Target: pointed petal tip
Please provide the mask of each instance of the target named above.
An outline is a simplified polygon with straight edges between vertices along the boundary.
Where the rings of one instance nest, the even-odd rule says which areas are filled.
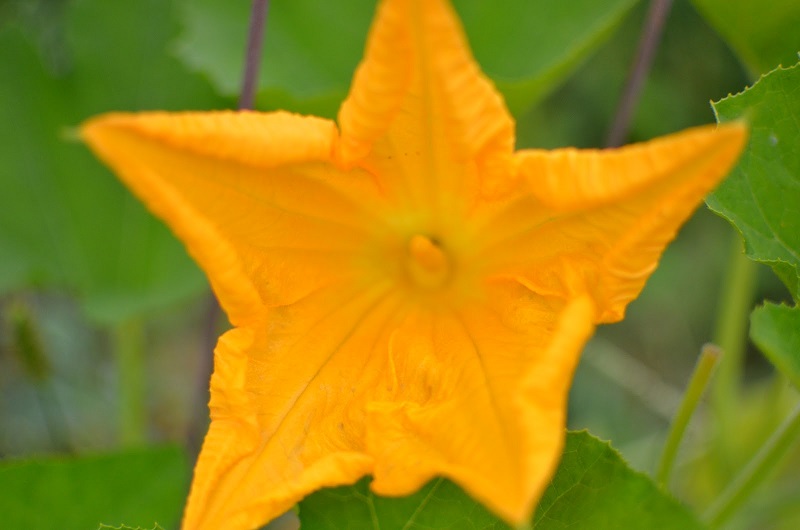
[[[745,147],[749,138],[750,127],[746,121],[740,120],[720,124],[694,127],[669,136],[677,139],[686,138],[686,143],[691,144],[691,137],[695,138],[695,156],[699,159],[705,151],[705,159],[716,162],[710,166],[705,174],[705,178],[710,182],[710,187],[705,193],[709,192],[723,181],[735,166],[738,159]]]
[[[91,147],[102,141],[112,132],[121,133],[199,155],[266,168],[303,161],[330,161],[336,152],[339,134],[335,124],[330,120],[283,111],[270,112],[221,110],[223,111],[193,111],[175,112],[153,111],[138,113],[126,113],[120,112],[104,114],[89,119],[81,125],[80,135]]]
[[[718,158],[720,165],[726,164],[726,169],[719,172],[718,180],[722,180],[733,166],[746,144],[749,137],[749,126],[747,122],[741,120],[730,122],[697,126],[665,136],[664,139],[673,139],[677,142],[683,140],[688,147],[694,144],[695,156],[700,157],[704,151],[708,158]],[[654,143],[659,142],[661,138],[656,138],[647,143]]]
[[[144,122],[151,121],[155,119],[194,114],[211,113],[202,111],[192,112],[190,111],[178,112],[156,111],[129,112],[123,111],[116,111],[108,112],[92,116],[86,119],[79,125],[78,130],[82,137],[93,136],[97,134],[101,131],[113,129],[135,129]]]
[[[422,134],[441,119],[458,125],[447,136],[455,151],[466,158],[476,158],[481,165],[495,164],[495,158],[510,155],[514,144],[514,123],[500,95],[492,83],[481,71],[473,56],[457,14],[447,0],[384,0],[379,3],[366,45],[365,55],[354,76],[349,95],[340,108],[338,119],[341,129],[341,148],[337,158],[345,165],[352,165],[369,154],[376,144],[395,128],[395,134]],[[420,99],[435,107],[427,116],[421,114]],[[440,103],[442,93],[451,102],[446,107]]]
[[[90,144],[95,136],[106,127],[118,117],[123,114],[117,113],[106,113],[104,114],[96,115],[88,118],[77,126],[75,133],[79,139],[85,143]]]
[[[749,128],[745,122],[738,121],[715,125],[698,126],[643,142],[610,149],[586,149],[566,148],[549,151],[536,149],[519,151],[514,159],[518,173],[528,184],[531,193],[544,205],[562,211],[582,209],[613,203],[666,179],[689,175],[683,170],[702,160],[711,162],[701,179],[709,185],[706,193],[725,177],[746,144]]]

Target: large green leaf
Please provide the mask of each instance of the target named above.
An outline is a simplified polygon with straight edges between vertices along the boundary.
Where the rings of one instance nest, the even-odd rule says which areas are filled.
[[[649,477],[630,469],[614,449],[585,432],[570,432],[560,466],[541,500],[534,517],[534,527],[538,530],[570,529],[575,530],[613,530],[623,528],[658,528],[662,530],[690,530],[702,528],[694,516],[676,501],[660,491]],[[301,530],[397,530],[413,528],[417,530],[463,529],[500,530],[509,528],[452,483],[443,479],[436,479],[412,496],[403,498],[385,498],[376,496],[369,491],[367,479],[353,486],[323,490],[309,496],[300,505]]]
[[[800,49],[800,3],[795,0],[769,0],[769,2],[759,2],[752,0],[693,0],[694,4],[716,30],[726,39],[737,54],[755,75],[768,72],[780,64],[788,67],[797,60],[797,53]]]
[[[133,527],[153,528],[155,524],[168,529],[176,526],[187,490],[188,470],[185,457],[180,449],[169,447],[99,456],[75,458],[46,458],[16,461],[0,461],[0,527],[9,530],[95,530],[102,524],[117,527],[123,524]]]
[[[363,479],[353,486],[342,487],[322,490],[313,494],[300,503],[301,530],[397,530],[411,528],[418,530],[452,529],[465,530],[506,530],[510,528],[495,517],[482,506],[474,501],[453,483],[444,479],[435,479],[412,496],[401,498],[389,498],[376,496],[369,489],[369,479]]]
[[[454,5],[461,15],[478,60],[504,93],[513,111],[524,110],[556,84],[609,33],[637,0],[572,0],[567,3],[548,0],[507,0],[503,2],[487,2],[480,0],[455,0]],[[319,2],[311,0],[271,2],[259,85],[262,90],[261,105],[271,108],[285,106],[332,116],[345,95],[355,68],[362,55],[365,38],[375,7],[375,0],[342,0],[335,2]],[[183,8],[185,31],[177,46],[177,53],[189,65],[207,74],[221,92],[233,96],[239,92],[250,3],[221,0],[185,0]]]
[[[93,114],[113,110],[201,108],[220,104],[209,85],[197,75],[186,73],[180,63],[167,55],[168,44],[177,30],[169,3],[162,0],[78,0],[71,2],[62,31],[64,38],[60,68],[51,68],[26,29],[11,23],[0,29],[0,62],[3,70],[0,97],[0,171],[0,291],[30,285],[58,286],[78,293],[90,313],[100,320],[116,320],[199,291],[204,285],[202,276],[167,230],[153,219],[78,142],[68,140],[70,129]]]
[[[582,431],[569,433],[563,457],[556,474],[537,507],[534,519],[534,526],[537,530],[576,529],[596,530],[630,528],[657,528],[661,530],[690,530],[703,528],[695,516],[677,501],[660,490],[648,476],[630,469],[616,450],[586,432]]]
[[[754,310],[751,316],[751,324],[750,335],[755,343],[770,360],[796,387],[800,390],[800,308],[766,303],[765,305]]]
[[[711,208],[732,222],[743,235],[747,255],[753,259],[770,265],[786,284],[796,300],[800,300],[800,148],[800,65],[785,69],[780,68],[764,76],[752,87],[739,94],[713,104],[720,122],[745,118],[751,125],[750,140],[737,166],[730,176],[707,201]]]

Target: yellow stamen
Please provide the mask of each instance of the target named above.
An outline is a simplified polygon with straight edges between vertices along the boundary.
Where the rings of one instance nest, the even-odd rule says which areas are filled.
[[[409,273],[414,282],[420,286],[430,288],[441,286],[448,279],[450,272],[450,264],[447,256],[440,246],[435,243],[428,236],[416,235],[409,240],[408,249],[409,258],[407,264]]]

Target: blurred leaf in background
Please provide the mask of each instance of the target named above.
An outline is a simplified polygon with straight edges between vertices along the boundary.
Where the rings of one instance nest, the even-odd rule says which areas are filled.
[[[611,0],[604,2],[578,0],[562,3],[545,0],[510,0],[492,3],[475,0],[455,0],[454,4],[463,21],[476,57],[483,69],[497,84],[514,114],[525,111],[558,83],[608,36],[638,0]],[[260,106],[268,108],[288,108],[333,118],[347,92],[353,71],[361,57],[368,26],[376,5],[375,0],[344,0],[337,2],[317,2],[309,0],[295,0],[291,2],[274,2],[271,6],[259,84],[261,88]],[[239,66],[246,35],[239,28],[246,27],[249,11],[247,3],[216,0],[195,0],[183,2],[185,30],[176,48],[178,56],[190,67],[207,74],[221,94],[232,96],[238,92],[241,74]]]
[[[0,291],[34,285],[67,290],[77,295],[87,312],[97,321],[114,322],[202,291],[205,285],[200,273],[165,228],[154,220],[80,144],[70,140],[70,127],[98,112],[114,110],[205,108],[221,105],[207,84],[196,75],[185,73],[181,65],[163,53],[177,29],[169,1],[84,0],[71,2],[66,13],[37,23],[49,25],[47,30],[24,26],[30,18],[21,16],[0,28],[0,59],[4,79],[0,86],[0,121],[6,125],[0,131],[0,198],[0,256]],[[59,46],[40,46],[33,37],[44,32],[63,36]]]
[[[753,78],[770,71],[779,65],[790,66],[797,61],[797,53],[800,49],[800,3],[795,0],[771,0],[767,2],[759,2],[751,0],[692,0],[697,9],[706,17],[709,22],[729,43],[749,69]]]
[[[796,307],[768,303],[753,312],[751,318],[751,335],[754,341],[775,366],[781,371],[796,388],[800,391],[800,310]]]
[[[168,529],[177,526],[188,483],[188,469],[183,451],[173,447],[165,447],[78,458],[47,458],[24,460],[8,460],[0,463],[0,512],[2,516],[2,527],[7,529],[54,530],[78,529],[95,530],[102,524],[116,527],[123,525],[152,529],[155,524]]]

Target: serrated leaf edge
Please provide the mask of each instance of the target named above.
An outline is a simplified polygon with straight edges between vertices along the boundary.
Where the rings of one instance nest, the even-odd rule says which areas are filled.
[[[716,101],[712,100],[710,102],[717,122],[721,123],[717,112],[716,105],[726,101],[740,96],[752,89],[766,78],[780,71],[790,71],[796,68],[800,68],[800,62],[784,68],[781,63],[771,71],[761,74],[757,80],[750,85],[746,86],[740,91],[734,94],[729,92],[727,95]],[[798,56],[800,59],[800,51],[798,51]]]

